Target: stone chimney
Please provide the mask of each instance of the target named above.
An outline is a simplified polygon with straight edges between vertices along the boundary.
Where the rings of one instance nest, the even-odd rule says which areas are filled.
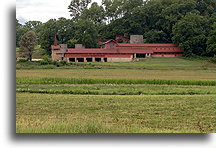
[[[131,35],[130,38],[130,44],[140,44],[144,43],[143,40],[143,35]]]
[[[86,48],[81,44],[75,44],[75,49],[81,49]]]
[[[67,48],[67,44],[60,44],[60,52],[65,53],[63,52],[67,52],[65,51],[69,48]]]

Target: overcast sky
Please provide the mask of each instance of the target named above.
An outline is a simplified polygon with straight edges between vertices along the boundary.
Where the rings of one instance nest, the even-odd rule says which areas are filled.
[[[68,8],[69,3],[70,5],[71,0],[16,0],[16,17],[19,21],[19,22],[23,24],[27,21],[34,20],[44,22],[48,21],[49,19],[56,18],[56,19],[60,17],[70,18],[70,14]],[[101,1],[103,0],[92,0],[92,2],[98,2],[99,5],[101,5]]]

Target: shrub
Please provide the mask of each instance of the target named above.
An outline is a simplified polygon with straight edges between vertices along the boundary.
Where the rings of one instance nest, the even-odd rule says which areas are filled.
[[[216,56],[212,57],[210,57],[209,60],[209,62],[216,63]]]
[[[41,63],[39,64],[44,65],[48,65],[50,63],[47,61],[43,60],[39,62]]]
[[[63,65],[68,65],[67,61],[61,61],[59,62]]]
[[[20,59],[16,62],[21,63],[29,61],[26,59]]]
[[[42,58],[44,62],[45,61],[49,64],[53,63],[52,62],[52,60],[50,56],[46,55],[45,54]]]

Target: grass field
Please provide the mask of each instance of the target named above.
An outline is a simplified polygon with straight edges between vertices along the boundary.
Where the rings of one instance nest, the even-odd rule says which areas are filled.
[[[24,133],[111,133],[152,133],[157,132],[180,133],[186,133],[191,132],[195,133],[210,132],[215,132],[215,102],[215,95],[204,95],[206,96],[198,95],[172,95],[168,96],[164,95],[147,95],[142,96],[126,95],[128,96],[116,95],[111,96],[107,95],[65,95],[57,94],[59,95],[41,94],[17,93],[17,111],[16,109],[17,117],[17,132]]]
[[[204,60],[188,60],[181,58],[151,58],[145,59],[138,62],[124,63],[75,63],[57,67],[54,65],[41,65],[38,63],[17,63],[16,75],[17,79],[16,120],[16,132],[19,133],[211,133],[215,132],[215,108],[216,102],[215,71],[216,69],[215,65]]]

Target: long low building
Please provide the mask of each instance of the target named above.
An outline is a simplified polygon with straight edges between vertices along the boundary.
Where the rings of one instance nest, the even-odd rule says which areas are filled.
[[[79,44],[76,45],[75,48],[67,48],[67,44],[63,44],[57,45],[55,40],[55,44],[51,46],[52,52],[52,59],[55,60],[64,60],[70,62],[129,62],[134,61],[140,58],[157,57],[173,57],[178,56],[183,54],[183,50],[182,50],[175,44],[147,44],[141,43],[139,42],[143,41],[142,36],[134,35],[135,36],[131,36],[131,38],[130,43],[118,43],[114,40],[109,40],[103,43],[101,48],[86,48]]]

